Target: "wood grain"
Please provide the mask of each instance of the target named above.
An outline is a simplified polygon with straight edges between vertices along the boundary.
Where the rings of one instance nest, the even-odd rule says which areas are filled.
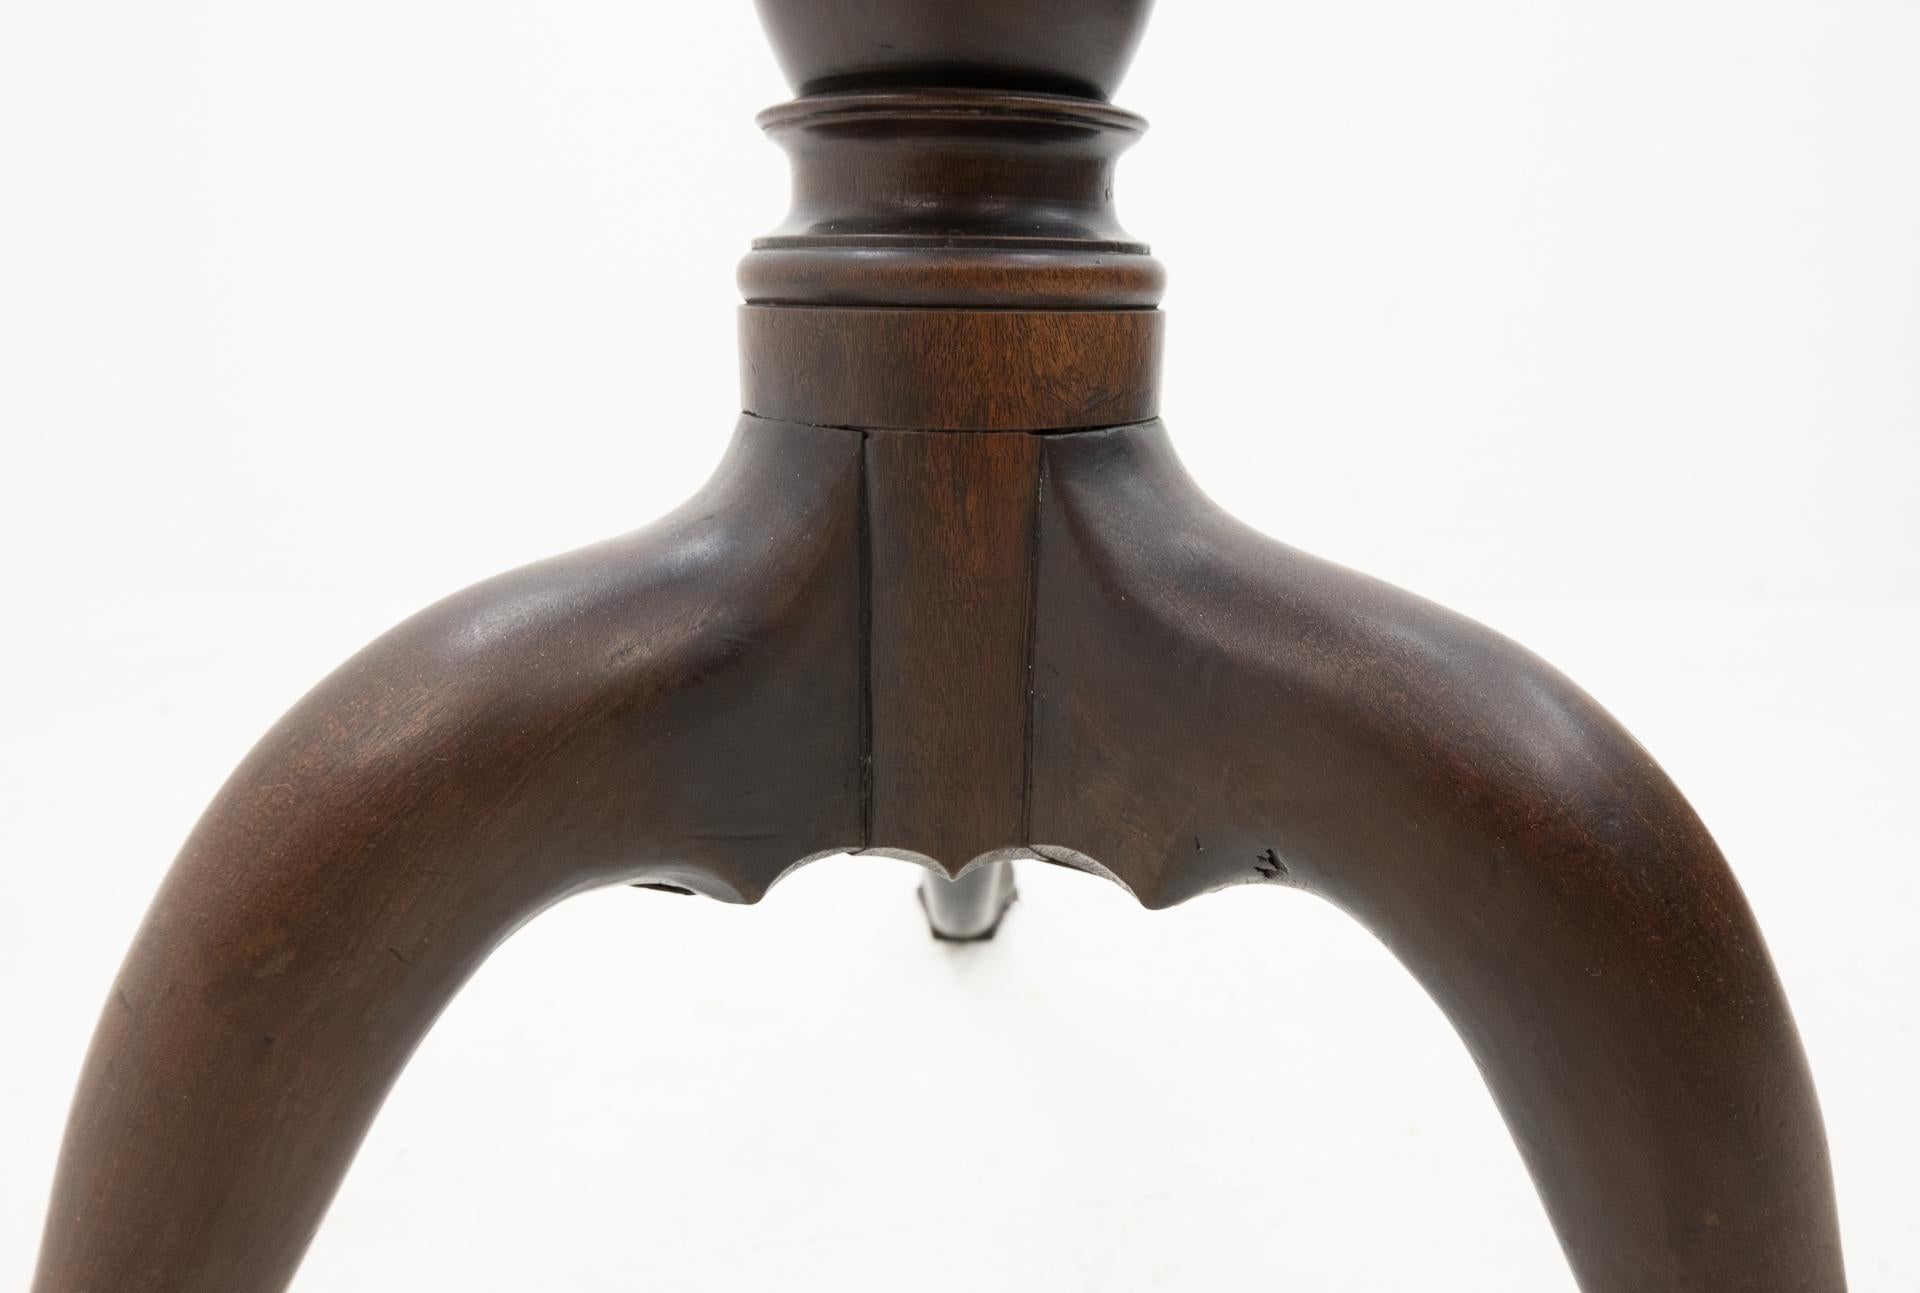
[[[1818,1104],[1796,1030],[1751,911],[1707,830],[1650,756],[1584,692],[1524,649],[1436,605],[1258,536],[1209,504],[1179,467],[1162,428],[1154,425],[1045,440],[1046,497],[1040,511],[1031,842],[1040,853],[1071,863],[1094,862],[1154,908],[1225,886],[1288,885],[1323,896],[1357,917],[1410,968],[1447,1013],[1488,1080],[1586,1293],[1845,1289],[1831,1179]]]
[[[1040,438],[1028,435],[874,432],[867,437],[867,501],[870,562],[870,649],[872,801],[869,847],[933,860],[950,874],[997,850],[1018,850],[1024,842],[1032,568]]]
[[[1707,830],[1645,750],[1568,679],[1497,634],[1413,596],[1262,538],[1219,512],[1183,473],[1158,422],[1161,270],[1113,215],[1113,166],[1142,123],[1105,103],[1145,22],[1147,0],[759,0],[800,100],[762,117],[796,166],[793,210],[742,264],[742,422],[713,482],[677,514],[637,534],[503,576],[428,609],[348,661],[271,730],[216,798],[168,874],[111,993],[83,1073],[53,1190],[35,1293],[269,1293],[284,1288],[384,1095],[441,1008],[492,948],[548,905],[594,884],[635,883],[751,903],[795,865],[842,849],[898,853],[964,879],[930,896],[934,927],[964,938],[990,932],[1012,890],[1006,858],[1027,854],[1113,878],[1152,908],[1224,888],[1292,886],[1331,900],[1376,933],[1445,1010],[1488,1080],[1585,1293],[1843,1293],[1845,1282],[1824,1132],[1805,1057],[1754,917]],[[1312,970],[1276,959],[1247,970],[1312,987]]]
[[[1144,420],[1157,414],[1163,316],[1157,311],[908,310],[745,306],[741,310],[743,408],[759,416],[829,426],[885,429],[1034,431],[1099,427]]]
[[[646,882],[752,902],[795,861],[862,843],[857,434],[748,421],[709,487],[675,515],[639,533],[495,579],[426,610],[358,654],[292,710],[235,772],[186,843],[135,940],[100,1019],[62,1151],[36,1283],[37,1293],[257,1293],[284,1288],[387,1090],[440,1010],[493,947],[546,906],[593,885]]]

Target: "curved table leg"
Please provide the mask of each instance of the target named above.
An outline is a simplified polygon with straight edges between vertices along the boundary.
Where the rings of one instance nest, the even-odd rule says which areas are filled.
[[[385,1093],[438,1012],[492,948],[538,910],[582,888],[625,880],[666,884],[750,902],[793,862],[861,844],[858,643],[858,436],[747,419],[712,483],[680,512],[640,534],[503,576],[431,608],[373,644],[306,697],[243,762],[193,833],[147,916],[105,1009],[84,1073],[61,1157],[35,1289],[253,1293],[285,1287]]]
[[[1049,439],[1038,560],[1042,612],[1035,657],[1032,841],[1039,852],[1100,863],[1152,907],[1232,883],[1287,883],[1328,897],[1367,924],[1428,988],[1472,1051],[1525,1157],[1583,1289],[1590,1293],[1837,1291],[1845,1286],[1823,1126],[1797,1032],[1750,910],[1708,833],[1651,758],[1582,691],[1508,640],[1426,602],[1261,538],[1213,508],[1182,473],[1157,424]]]

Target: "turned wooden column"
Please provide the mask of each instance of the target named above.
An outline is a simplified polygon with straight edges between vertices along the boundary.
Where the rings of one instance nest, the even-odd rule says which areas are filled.
[[[1162,269],[1113,218],[1114,165],[1143,122],[1108,102],[1144,27],[1145,0],[764,0],[759,7],[798,97],[760,118],[794,163],[791,214],[740,265],[742,416],[711,483],[682,509],[634,534],[496,578],[426,609],[341,666],[269,732],[218,794],[166,877],[106,1004],[81,1082],[52,1195],[37,1293],[254,1293],[285,1288],[383,1097],[439,1011],[495,945],[550,904],[595,885],[632,884],[752,903],[795,866],[839,852],[889,853],[927,868],[926,914],[944,938],[989,937],[1012,899],[1015,859],[1068,866],[1117,882],[1150,908],[1244,885],[1290,886],[1331,900],[1373,930],[1444,1009],[1487,1078],[1585,1293],[1837,1293],[1845,1287],[1824,1136],[1805,1056],[1752,913],[1706,828],[1653,760],[1593,699],[1522,647],[1424,600],[1265,539],[1218,511],[1183,473],[1159,417]]]

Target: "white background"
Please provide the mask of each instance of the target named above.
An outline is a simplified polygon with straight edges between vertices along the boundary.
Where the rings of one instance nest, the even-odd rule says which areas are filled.
[[[1920,755],[1920,2],[1881,0],[1225,4],[1167,2],[1119,99],[1155,123],[1121,170],[1121,215],[1172,269],[1166,414],[1190,467],[1215,497],[1266,531],[1472,612],[1555,660],[1632,726],[1687,790],[1741,873],[1795,1004],[1825,1103],[1856,1290],[1920,1285],[1920,1033],[1920,855],[1911,828]],[[785,164],[749,119],[786,93],[747,4],[0,0],[0,855],[9,917],[0,951],[0,1284],[25,1282],[65,1108],[94,1015],[145,901],[203,803],[258,733],[330,665],[414,607],[496,570],[637,526],[690,492],[715,460],[735,413],[734,263],[783,212]],[[1410,978],[1344,917],[1293,894],[1242,891],[1151,916],[1092,879],[1026,866],[1024,901],[995,945],[957,950],[926,941],[904,864],[862,859],[812,867],[753,910],[618,890],[573,901],[514,939],[454,1005],[397,1089],[316,1243],[297,1290],[934,1289],[1572,1288],[1523,1170],[1465,1054]]]

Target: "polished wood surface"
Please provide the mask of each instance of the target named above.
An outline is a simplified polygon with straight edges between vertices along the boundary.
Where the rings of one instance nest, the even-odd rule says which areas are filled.
[[[918,88],[812,95],[760,113],[761,128],[789,155],[793,176],[792,206],[781,226],[757,240],[739,267],[739,285],[749,304],[777,304],[1115,309],[1155,306],[1165,286],[1164,269],[1119,223],[1114,203],[1117,161],[1147,128],[1143,118],[1106,104],[1057,96],[956,89]]]
[[[676,514],[639,533],[498,578],[422,612],[351,659],[294,708],[234,773],[187,842],[145,920],[107,1002],[82,1079],[51,1204],[38,1290],[253,1290],[284,1287],[388,1087],[440,1009],[496,944],[547,905],[597,884],[649,882],[750,902],[795,862],[862,843],[859,485],[859,435],[747,420],[711,484]]]
[[[1110,170],[1135,121],[1105,104],[1146,13],[1135,0],[762,0],[800,100],[766,118],[796,161],[795,214],[742,265],[743,420],[711,484],[678,513],[634,535],[495,579],[426,610],[342,666],[265,737],[208,809],[162,886],[106,1004],[76,1100],[52,1195],[37,1293],[268,1293],[285,1287],[382,1098],[445,1003],[497,943],[552,903],[597,884],[642,884],[752,903],[794,866],[842,850],[896,854],[929,867],[928,919],[947,937],[990,936],[1011,897],[1013,856],[1110,877],[1151,908],[1242,885],[1287,885],[1327,897],[1379,935],[1444,1009],[1487,1078],[1585,1293],[1839,1293],[1845,1286],[1824,1133],[1804,1054],[1753,916],[1705,827],[1647,753],[1578,687],[1510,641],[1430,603],[1260,537],[1209,504],[1179,467],[1158,413],[1159,266],[1111,220]]]
[[[796,92],[805,93],[864,85],[986,86],[1003,89],[1043,90],[1106,99],[1122,78],[1144,31],[1152,0],[910,0],[755,0],[781,64]]]
[[[740,312],[742,402],[746,411],[764,417],[828,426],[920,431],[1084,429],[1146,420],[1158,414],[1164,315],[1154,309],[1121,311],[892,309],[743,306]]]
[[[874,431],[867,436],[867,521],[871,624],[867,655],[871,713],[870,847],[928,860],[955,872],[976,859],[1024,845],[1028,781],[1028,716],[1036,496],[1041,441],[1037,436]]]
[[[1838,1290],[1844,1285],[1824,1131],[1800,1042],[1752,913],[1707,830],[1651,757],[1583,691],[1525,649],[1442,607],[1261,537],[1212,506],[1181,470],[1162,427],[1153,425],[1045,440],[1030,832],[1036,852],[1073,863],[1084,853],[1151,907],[1237,884],[1287,884],[1327,898],[1372,929],[1444,1008],[1483,1072],[1541,1192],[1583,1290]]]

